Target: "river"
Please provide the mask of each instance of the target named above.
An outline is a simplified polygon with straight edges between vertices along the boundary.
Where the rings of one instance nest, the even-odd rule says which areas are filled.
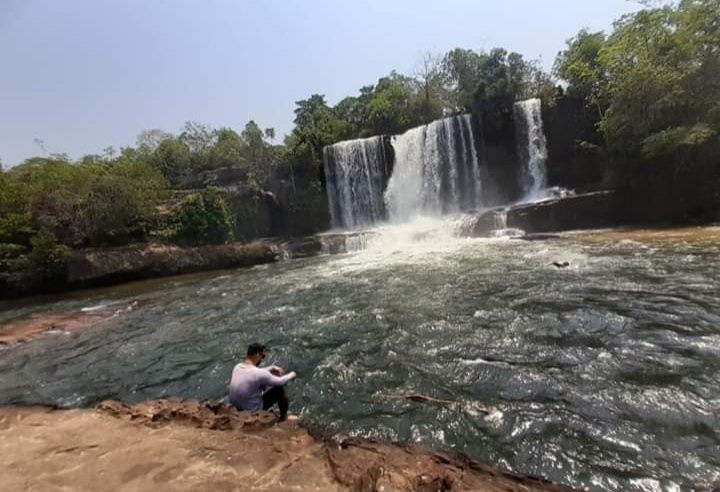
[[[300,377],[291,386],[291,407],[316,433],[416,442],[465,452],[475,458],[523,474],[541,475],[553,481],[594,490],[676,490],[709,486],[720,478],[720,228],[655,231],[602,231],[564,234],[555,240],[527,241],[512,239],[460,239],[446,233],[443,225],[431,223],[402,228],[380,228],[364,250],[349,254],[290,261],[255,268],[170,278],[0,305],[0,321],[42,312],[112,311],[115,315],[89,331],[56,334],[0,351],[0,403],[88,406],[109,398],[130,402],[173,396],[204,399],[224,397],[231,370],[249,342],[258,340],[270,344],[269,361],[297,371]],[[456,403],[412,402],[401,397],[412,393]],[[552,266],[555,261],[570,263],[566,269]]]

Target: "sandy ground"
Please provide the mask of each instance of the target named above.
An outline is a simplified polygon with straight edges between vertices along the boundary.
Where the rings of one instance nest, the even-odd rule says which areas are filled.
[[[425,449],[351,439],[341,444],[316,441],[297,423],[274,424],[274,415],[262,412],[254,414],[240,413],[221,404],[174,400],[156,400],[132,407],[108,401],[94,409],[54,410],[42,407],[0,407],[0,488],[4,491],[232,491],[236,490],[265,491],[435,491],[458,490],[495,491],[554,491],[570,490],[531,478],[519,478],[473,461],[461,455],[432,452]]]
[[[599,231],[578,231],[570,233],[572,238],[580,241],[592,243],[612,243],[627,240],[645,243],[675,243],[704,245],[717,245],[720,241],[720,227],[714,226],[702,226],[700,227],[690,227],[647,229],[623,228]]]

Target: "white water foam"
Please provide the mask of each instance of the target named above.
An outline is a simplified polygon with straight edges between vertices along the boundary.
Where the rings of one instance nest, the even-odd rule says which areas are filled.
[[[547,179],[546,162],[548,154],[546,138],[544,132],[542,117],[541,99],[531,99],[515,103],[515,115],[518,138],[521,134],[525,136],[525,149],[520,153],[526,157],[525,168],[528,175],[527,183],[524,190],[525,194],[524,201],[534,201],[546,198],[547,194]],[[521,146],[520,137],[518,140]]]

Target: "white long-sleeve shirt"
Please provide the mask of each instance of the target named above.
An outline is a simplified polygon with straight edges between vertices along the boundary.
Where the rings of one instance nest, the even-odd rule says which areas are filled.
[[[234,367],[229,388],[229,400],[232,405],[239,409],[247,411],[256,411],[263,410],[263,406],[262,393],[265,388],[285,385],[288,382],[296,377],[296,373],[292,372],[280,377],[274,375],[270,372],[273,366],[261,368],[251,364],[239,363]]]

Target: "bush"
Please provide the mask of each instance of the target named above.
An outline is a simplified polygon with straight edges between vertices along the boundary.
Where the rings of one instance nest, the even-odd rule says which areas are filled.
[[[200,243],[226,243],[234,238],[235,219],[225,198],[216,188],[208,188],[200,193],[191,195],[181,206],[175,217],[176,228],[175,233],[175,238],[183,242]]]
[[[40,231],[30,239],[30,248],[22,245],[6,243],[0,245],[0,283],[13,284],[23,287],[30,287],[49,282],[60,280],[65,273],[71,250],[67,247],[58,243],[56,237],[46,231]]]
[[[38,281],[55,280],[62,276],[65,272],[66,267],[72,251],[67,247],[59,244],[53,235],[42,230],[38,235],[34,236],[31,240],[31,250],[27,256],[29,263],[29,269],[33,279]]]

